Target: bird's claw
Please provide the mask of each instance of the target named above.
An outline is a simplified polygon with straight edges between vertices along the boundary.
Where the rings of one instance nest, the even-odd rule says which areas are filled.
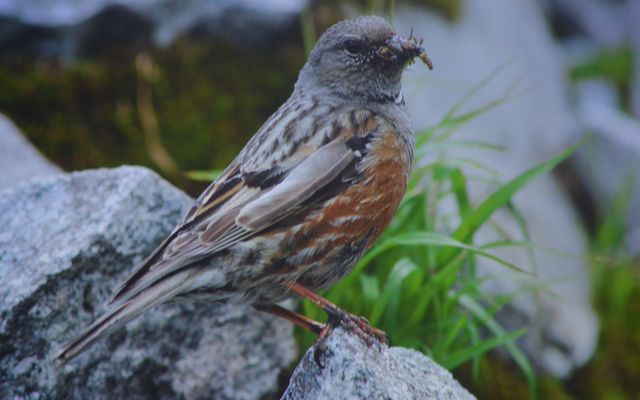
[[[316,363],[321,369],[325,367],[323,359],[329,349],[326,342],[329,337],[335,328],[340,326],[347,332],[354,334],[364,342],[369,347],[376,345],[390,346],[390,342],[388,337],[385,332],[372,326],[366,318],[347,313],[340,309],[334,309],[326,310],[329,316],[329,320],[318,335],[314,349],[314,359]]]

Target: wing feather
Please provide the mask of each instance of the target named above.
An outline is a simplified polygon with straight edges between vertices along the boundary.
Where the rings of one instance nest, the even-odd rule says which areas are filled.
[[[201,194],[180,225],[172,233],[137,269],[134,273],[118,290],[110,303],[120,303],[135,297],[146,288],[169,276],[241,241],[247,240],[257,233],[282,220],[338,177],[361,156],[350,147],[348,142],[356,131],[360,135],[368,135],[377,125],[371,123],[371,119],[341,118],[341,121],[357,121],[360,126],[346,126],[336,130],[340,135],[322,145],[317,140],[315,150],[295,162],[288,158],[276,165],[287,165],[289,170],[274,168],[272,163],[265,163],[269,168],[263,171],[244,171],[239,167],[237,159],[224,171],[222,175]],[[300,157],[300,151],[294,148],[290,156]],[[351,132],[350,137],[343,132]]]
[[[346,145],[344,141],[337,140],[322,147],[297,166],[283,181],[268,192],[247,204],[240,210],[236,220],[237,224],[249,230],[259,230],[280,219],[289,211],[297,205],[302,203],[312,195],[336,177],[355,159],[355,155]]]

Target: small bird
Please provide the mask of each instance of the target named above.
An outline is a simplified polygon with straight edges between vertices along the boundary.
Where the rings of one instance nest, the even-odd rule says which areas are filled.
[[[199,197],[172,233],[137,268],[115,293],[105,313],[55,356],[60,365],[76,356],[95,340],[155,306],[169,301],[190,300],[251,305],[257,309],[285,318],[322,336],[340,321],[365,338],[386,340],[384,333],[370,326],[365,319],[347,313],[315,293],[333,285],[346,274],[389,224],[405,192],[412,163],[414,139],[401,90],[401,76],[404,69],[418,57],[431,69],[431,63],[420,41],[412,36],[403,39],[382,17],[366,16],[337,22],[321,36],[300,73],[291,96],[264,124],[223,172]],[[329,313],[329,322],[324,325],[276,304],[295,295],[308,298]]]

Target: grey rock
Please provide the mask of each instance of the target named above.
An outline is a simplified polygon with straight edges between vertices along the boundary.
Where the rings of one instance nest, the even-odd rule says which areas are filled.
[[[0,398],[52,399],[178,398],[259,399],[277,391],[279,374],[293,361],[296,352],[290,323],[246,309],[214,306],[209,304],[192,304],[159,306],[98,343],[60,370],[53,365],[52,358],[58,348],[98,316],[110,294],[135,265],[167,235],[192,200],[145,168],[124,167],[111,170],[94,170],[35,180],[0,192],[0,321]]]
[[[636,118],[640,118],[640,62],[636,61],[640,59],[640,25],[636,22],[640,20],[640,2],[636,1],[629,1],[628,3],[626,15],[626,21],[629,28],[629,36],[628,41],[632,48],[636,62],[634,62],[634,72],[633,70],[634,81],[631,86],[631,104],[632,110]]]
[[[564,41],[564,45],[578,37],[588,42],[593,51],[588,55],[593,56],[604,50],[608,50],[628,47],[634,54],[636,60],[640,55],[640,26],[637,22],[640,18],[640,3],[636,0],[544,0],[551,14],[562,16],[556,24],[561,30],[567,26],[573,27],[572,38]],[[636,117],[640,119],[640,63],[633,63],[633,81],[630,86],[631,110]]]
[[[467,176],[485,175],[485,180],[471,180],[468,188],[472,203],[476,204],[497,188],[490,180],[506,181],[548,158],[575,141],[579,127],[568,101],[564,59],[549,32],[538,3],[533,0],[518,1],[502,0],[464,0],[462,18],[453,24],[425,10],[412,6],[399,6],[393,23],[400,32],[408,33],[413,28],[414,35],[424,38],[425,46],[434,64],[434,71],[427,73],[416,63],[404,77],[403,86],[406,100],[416,131],[436,124],[456,102],[498,68],[502,67],[493,80],[468,100],[460,112],[469,111],[511,94],[504,104],[459,127],[454,138],[483,141],[506,148],[505,152],[480,151],[476,148],[454,147],[445,149],[445,161],[471,159],[489,168],[492,174],[458,162]],[[587,244],[574,209],[558,184],[550,174],[538,178],[515,196],[514,203],[524,216],[534,249],[514,248],[492,250],[496,255],[537,274],[533,277],[511,272],[485,259],[478,259],[478,274],[491,277],[484,286],[487,292],[495,294],[519,294],[497,317],[506,328],[527,326],[532,330],[519,342],[537,367],[558,376],[565,376],[588,360],[595,348],[598,332],[598,321],[590,302],[590,287],[588,266],[583,256],[587,251]],[[475,236],[475,242],[481,244],[504,239],[504,235],[517,240],[523,238],[518,223],[508,212],[498,212],[492,219],[495,225],[487,224]],[[441,215],[456,215],[455,202],[445,200],[439,205]],[[445,219],[438,224],[442,232],[454,228],[457,221]],[[551,249],[576,256],[563,256],[538,249]]]
[[[316,362],[314,354],[316,347],[309,349],[294,371],[282,400],[323,399],[363,399],[372,400],[379,399],[400,400],[419,399],[423,400],[436,399],[475,399],[452,376],[449,372],[424,355],[416,351],[398,347],[389,347],[376,343],[370,347],[354,334],[346,331],[341,327],[337,327],[326,340],[318,358],[322,367]]]
[[[640,63],[634,62],[628,89],[631,114],[624,113],[618,83],[599,79],[582,80],[575,87],[576,109],[581,129],[591,134],[590,141],[578,151],[577,158],[582,179],[586,182],[603,214],[610,212],[613,199],[632,183],[631,204],[637,204],[640,199],[640,179],[637,173],[640,163],[640,72]],[[640,18],[640,2],[632,0],[615,1],[607,0],[549,0],[552,6],[565,13],[573,25],[578,27],[579,37],[562,41],[563,51],[571,65],[576,65],[601,56],[603,51],[626,47],[633,53],[636,60],[640,58],[640,26],[637,22]],[[640,211],[635,207],[630,207],[626,223],[628,244],[633,253],[640,251]]]
[[[53,26],[76,25],[90,18],[111,5],[124,5],[140,12],[158,17],[163,16],[169,16],[170,12],[174,11],[173,20],[185,19],[185,14],[191,22],[197,22],[197,16],[204,17],[217,16],[227,10],[234,9],[246,10],[275,17],[278,14],[299,13],[308,2],[304,0],[282,0],[266,2],[255,0],[220,0],[213,2],[202,0],[105,0],[0,0],[0,14],[15,17],[27,22],[44,26]]]
[[[62,172],[59,168],[47,160],[30,144],[11,120],[0,113],[0,189],[9,187],[31,178],[54,175]]]
[[[133,0],[129,1],[117,0],[0,0],[0,16],[6,29],[0,30],[0,48],[21,48],[25,51],[66,57],[83,54],[83,50],[96,51],[95,47],[110,40],[117,45],[135,46],[150,39],[161,45],[167,45],[180,35],[194,31],[218,38],[222,38],[244,45],[265,45],[275,37],[298,23],[297,16],[308,5],[308,0],[280,0],[276,1],[244,0]],[[25,38],[33,37],[34,43],[24,43]]]
[[[592,80],[583,82],[578,86],[578,111],[581,123],[591,134],[590,139],[584,147],[578,152],[577,157],[583,179],[588,181],[598,203],[605,212],[612,207],[617,198],[627,187],[631,187],[629,204],[640,204],[640,198],[640,142],[640,121],[625,113],[619,109],[614,85],[605,81]],[[640,208],[630,206],[626,216],[627,239],[630,250],[634,253],[640,252]]]
[[[549,7],[553,8],[554,12],[561,15],[565,24],[576,26],[579,31],[590,37],[596,42],[601,45],[620,45],[626,36],[626,26],[623,22],[625,15],[626,3],[633,3],[634,0],[613,1],[607,0],[545,0]]]
[[[591,57],[602,51],[627,47],[633,52],[636,60],[640,55],[640,26],[637,22],[640,18],[640,2],[632,0],[544,0],[551,14],[562,16],[556,26],[563,30],[567,25],[573,27],[571,42],[577,37],[588,42],[593,49]],[[635,62],[633,66],[633,81],[630,85],[631,110],[636,117],[640,119],[640,63]],[[564,40],[565,47],[568,41]]]

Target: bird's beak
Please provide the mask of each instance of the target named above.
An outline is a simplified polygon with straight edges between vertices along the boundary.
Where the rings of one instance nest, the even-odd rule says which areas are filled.
[[[419,58],[427,65],[430,70],[433,69],[433,64],[422,46],[423,40],[415,38],[411,33],[408,39],[396,34],[386,41],[384,45],[379,48],[377,52],[378,56],[385,60],[403,65],[412,63],[415,57]]]

